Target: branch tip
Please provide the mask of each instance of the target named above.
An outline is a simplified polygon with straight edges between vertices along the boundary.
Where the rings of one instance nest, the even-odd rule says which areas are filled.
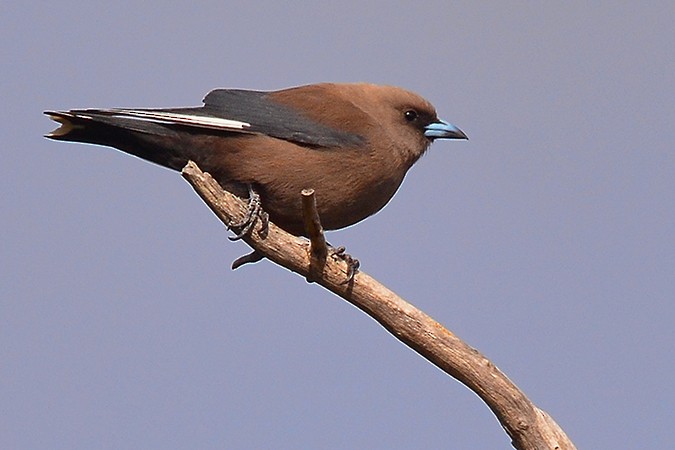
[[[317,209],[315,191],[312,189],[305,189],[301,192],[302,200],[303,216],[306,233],[310,240],[310,252],[311,258],[323,263],[327,257],[328,251],[323,229],[320,220],[319,214]]]
[[[243,255],[232,262],[231,269],[235,270],[245,264],[254,263],[259,262],[266,257],[261,253],[255,250],[248,254]]]

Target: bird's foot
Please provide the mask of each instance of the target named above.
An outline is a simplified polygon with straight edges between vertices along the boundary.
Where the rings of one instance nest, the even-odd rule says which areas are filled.
[[[341,246],[336,248],[332,248],[331,255],[334,259],[338,259],[344,261],[347,265],[347,279],[341,284],[347,284],[353,281],[356,274],[359,270],[360,266],[360,263],[358,259],[352,257],[350,254],[346,253],[346,248],[343,246]]]
[[[259,232],[262,234],[266,233],[269,225],[269,215],[262,208],[261,200],[259,195],[249,183],[248,187],[249,195],[247,212],[245,218],[240,222],[232,224],[228,227],[231,229],[240,230],[232,237],[228,237],[229,240],[234,241],[239,240],[248,235],[254,227],[259,218],[263,224]]]

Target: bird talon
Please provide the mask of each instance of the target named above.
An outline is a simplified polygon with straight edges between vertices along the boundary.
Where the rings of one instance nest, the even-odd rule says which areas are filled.
[[[357,259],[352,257],[350,254],[346,253],[346,249],[344,246],[340,246],[332,250],[331,255],[334,259],[338,259],[344,261],[347,266],[347,279],[340,284],[348,284],[352,282],[356,274],[359,270],[360,266],[360,261]]]
[[[261,221],[261,226],[259,231],[258,232],[260,236],[264,238],[267,234],[269,230],[269,214],[261,208],[258,214],[258,215]]]
[[[267,232],[269,221],[269,216],[262,208],[260,197],[250,184],[248,186],[249,195],[247,211],[246,215],[242,221],[230,225],[229,229],[239,229],[239,232],[235,233],[236,236],[228,237],[229,240],[236,241],[241,239],[249,234],[254,227],[258,219],[260,219],[262,224],[261,231]]]

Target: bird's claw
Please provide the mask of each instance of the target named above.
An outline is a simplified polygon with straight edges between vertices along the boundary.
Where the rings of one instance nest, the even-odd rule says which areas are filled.
[[[260,232],[263,236],[267,231],[269,223],[269,214],[262,209],[261,199],[259,195],[249,183],[248,188],[249,193],[248,206],[246,215],[242,221],[237,223],[231,224],[228,228],[240,230],[233,236],[227,238],[232,241],[237,241],[248,235],[254,227],[258,219],[260,218],[262,225]]]
[[[347,284],[353,281],[355,276],[358,272],[360,267],[360,263],[358,259],[352,257],[350,254],[346,253],[346,249],[343,245],[332,250],[331,255],[334,259],[339,259],[343,261],[347,264],[347,279],[340,284]]]

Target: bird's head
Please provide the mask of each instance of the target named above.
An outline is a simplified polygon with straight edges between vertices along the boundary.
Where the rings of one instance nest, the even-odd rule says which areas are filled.
[[[468,139],[467,135],[457,127],[439,118],[433,105],[418,94],[393,86],[365,85],[361,85],[362,96],[368,98],[367,102],[356,102],[358,106],[362,104],[371,109],[369,113],[374,117],[378,118],[378,126],[383,128],[393,139],[392,144],[397,147],[402,157],[411,165],[424,153],[431,143],[437,139]]]

